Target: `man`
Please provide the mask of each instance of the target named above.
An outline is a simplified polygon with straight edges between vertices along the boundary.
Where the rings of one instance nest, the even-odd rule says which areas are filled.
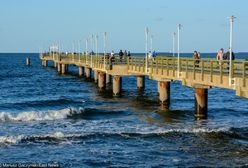
[[[120,50],[119,54],[120,62],[122,62],[122,59],[124,54],[122,50]]]
[[[230,60],[230,47],[229,49],[225,55],[224,58],[226,60]],[[235,56],[233,52],[233,50],[231,54],[231,59],[234,60],[235,60]]]

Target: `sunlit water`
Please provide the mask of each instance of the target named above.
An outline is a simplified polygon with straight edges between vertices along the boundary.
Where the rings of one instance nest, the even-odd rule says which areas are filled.
[[[69,67],[70,73],[66,75],[58,75],[55,69],[42,67],[39,59],[38,54],[0,54],[0,163],[23,162],[27,163],[39,162],[43,163],[52,162],[58,163],[63,167],[152,167],[185,166],[248,166],[248,100],[236,96],[234,91],[216,88],[209,89],[208,119],[199,121],[194,119],[194,93],[193,89],[185,87],[178,82],[171,82],[171,111],[165,111],[158,105],[157,82],[147,79],[144,93],[137,91],[135,77],[123,77],[123,92],[122,97],[112,97],[110,93],[99,94],[95,83],[77,76],[78,69],[73,66]],[[31,57],[31,66],[25,66],[26,55]],[[215,56],[209,54],[207,56]]]

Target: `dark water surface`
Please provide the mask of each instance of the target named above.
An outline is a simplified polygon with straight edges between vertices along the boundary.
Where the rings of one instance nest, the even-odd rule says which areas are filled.
[[[57,162],[63,167],[156,167],[193,166],[215,166],[219,167],[228,166],[248,166],[248,100],[236,96],[234,91],[217,88],[209,89],[209,119],[198,121],[194,119],[194,93],[192,89],[183,86],[178,82],[171,82],[171,111],[165,111],[158,106],[157,82],[147,79],[144,93],[138,92],[136,88],[136,79],[132,77],[123,77],[123,95],[118,99],[107,94],[103,95],[99,94],[95,84],[77,76],[77,68],[70,65],[70,75],[58,75],[55,69],[42,67],[39,59],[38,54],[0,54],[0,163],[38,163]],[[25,56],[31,56],[31,66],[25,66]],[[210,56],[214,57],[213,54],[203,54],[203,57]]]

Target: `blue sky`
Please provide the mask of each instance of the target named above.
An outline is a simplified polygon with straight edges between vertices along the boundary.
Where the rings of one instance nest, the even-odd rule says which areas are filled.
[[[0,52],[37,52],[39,48],[47,49],[51,43],[58,42],[62,45],[62,49],[68,51],[72,50],[72,43],[81,40],[82,50],[85,48],[85,39],[93,34],[99,34],[99,50],[103,51],[103,32],[107,31],[108,35],[107,47],[108,51],[112,50],[126,49],[132,52],[144,52],[145,48],[145,36],[144,29],[146,25],[154,36],[153,47],[158,51],[172,51],[172,34],[176,29],[176,25],[180,22],[183,26],[181,32],[181,50],[184,52],[191,52],[195,50],[202,52],[216,52],[220,47],[228,48],[229,40],[229,22],[227,17],[234,14],[237,18],[234,23],[234,51],[248,51],[248,1],[246,0],[121,0],[20,0],[0,0]]]

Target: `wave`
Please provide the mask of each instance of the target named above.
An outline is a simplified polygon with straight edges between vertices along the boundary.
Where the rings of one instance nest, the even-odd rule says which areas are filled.
[[[105,118],[110,117],[108,116],[115,117],[121,115],[127,115],[125,111],[115,110],[111,109],[111,110],[106,109],[86,108],[77,108],[79,109],[73,108],[64,108],[66,109],[56,110],[50,110],[46,112],[36,112],[32,111],[28,112],[12,113],[6,112],[0,112],[0,122],[15,122],[42,121],[51,120],[72,119],[84,119],[88,120],[93,119],[93,120]]]
[[[4,122],[19,121],[35,121],[54,120],[58,120],[67,118],[77,114],[81,112],[81,109],[77,110],[78,109],[69,108],[65,108],[67,109],[55,110],[50,110],[46,112],[26,112],[16,113],[0,112],[0,122]]]
[[[122,137],[120,138],[143,137],[147,138],[150,137],[161,137],[172,134],[174,135],[177,134],[207,134],[205,135],[217,134],[224,135],[228,137],[239,138],[243,138],[241,137],[237,137],[237,133],[233,132],[231,128],[227,129],[227,128],[212,129],[208,128],[194,128],[192,129],[171,129],[160,131],[156,131],[156,130],[148,132],[85,132],[81,133],[69,134],[61,132],[55,132],[50,134],[38,135],[27,135],[5,136],[0,136],[0,146],[7,145],[23,143],[60,143],[64,144],[64,142],[70,143],[70,140],[82,139],[94,137]]]

